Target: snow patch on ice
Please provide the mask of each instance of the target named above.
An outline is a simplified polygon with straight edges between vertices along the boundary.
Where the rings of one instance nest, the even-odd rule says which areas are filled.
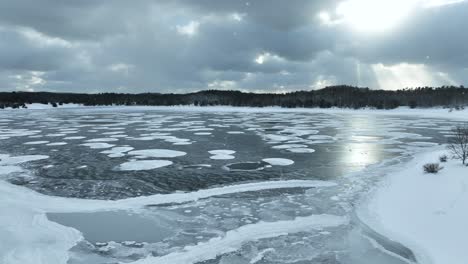
[[[236,153],[236,151],[232,150],[212,150],[207,152],[211,153],[209,154],[216,155],[231,155]]]
[[[283,149],[300,148],[305,148],[309,147],[307,145],[297,144],[282,144],[284,145],[279,145],[271,147],[274,149]]]
[[[137,150],[128,152],[129,155],[141,156],[142,157],[163,158],[173,158],[181,156],[185,156],[187,153],[185,152],[172,150],[166,149],[146,149],[142,150]]]
[[[22,144],[29,145],[35,145],[46,144],[50,142],[48,141],[29,141],[31,142],[26,142]]]
[[[67,140],[77,140],[84,139],[87,137],[81,136],[73,136],[69,137],[65,137],[62,139]]]
[[[83,143],[85,144],[81,144],[79,145],[90,147],[92,149],[101,149],[110,148],[116,145],[105,143]]]
[[[289,152],[296,153],[314,153],[315,151],[314,149],[308,148],[291,148],[287,149]]]
[[[111,142],[118,141],[118,139],[116,138],[96,138],[92,139],[86,140],[86,142]]]
[[[51,143],[45,144],[48,146],[58,146],[67,145],[67,143],[65,142],[53,142],[55,143]]]
[[[138,160],[136,161],[131,161],[123,163],[119,166],[119,170],[124,171],[133,171],[150,170],[167,166],[168,166],[174,163],[172,161],[162,160]]]
[[[235,159],[235,156],[231,155],[223,154],[218,154],[216,155],[210,156],[210,159],[217,160],[226,160]]]
[[[270,164],[270,165],[279,166],[288,166],[294,164],[294,161],[289,159],[281,158],[266,158],[261,160],[263,161]]]

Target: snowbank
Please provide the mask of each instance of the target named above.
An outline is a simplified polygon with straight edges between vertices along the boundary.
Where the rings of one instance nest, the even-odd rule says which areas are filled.
[[[411,116],[433,118],[440,118],[458,120],[468,120],[468,109],[451,111],[446,108],[437,107],[431,108],[419,108],[411,109],[408,107],[399,107],[395,109],[385,110],[381,110],[366,108],[361,109],[339,108],[292,108],[270,107],[243,107],[221,106],[210,106],[206,107],[194,106],[111,106],[85,106],[77,104],[65,104],[56,108],[54,108],[50,105],[38,104],[27,104],[29,110],[55,109],[62,108],[72,108],[89,109],[93,111],[105,110],[106,111],[110,110],[123,111],[129,110],[134,111],[158,110],[159,111],[180,111],[185,112],[189,111],[196,112],[234,112],[257,113],[268,112],[307,113],[345,114],[381,115],[404,116]]]
[[[82,105],[78,104],[74,104],[70,103],[70,104],[57,105],[57,107],[53,107],[52,104],[47,104],[34,103],[30,104],[26,104],[27,109],[34,110],[55,109],[53,108],[73,108],[82,107]]]
[[[437,174],[427,174],[423,172],[422,165],[431,162],[438,162],[438,157],[443,154],[447,154],[447,150],[439,148],[432,151],[417,155],[408,163],[403,165],[393,173],[387,177],[367,199],[358,211],[360,217],[378,232],[409,247],[415,254],[419,263],[424,264],[428,263],[437,264],[468,264],[468,252],[467,248],[468,228],[468,167],[464,167],[459,160],[450,160],[446,163],[441,164],[445,167]]]

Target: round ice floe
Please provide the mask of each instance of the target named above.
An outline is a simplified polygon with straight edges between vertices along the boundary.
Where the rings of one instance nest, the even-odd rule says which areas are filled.
[[[266,140],[273,141],[278,141],[278,142],[290,140],[294,138],[294,137],[282,135],[268,134],[264,135],[264,137]]]
[[[168,166],[174,163],[173,162],[165,160],[139,160],[135,161],[131,161],[123,163],[119,166],[119,170],[126,171],[135,171],[146,170],[150,170],[167,166]]]
[[[110,148],[116,145],[105,143],[85,143],[80,145],[85,146],[92,148],[90,149],[99,149]]]
[[[117,135],[112,135],[109,137],[114,138],[124,138],[129,136],[125,134],[119,134]]]
[[[46,144],[50,142],[48,141],[29,141],[31,142],[26,142],[23,144],[28,145],[33,145]]]
[[[213,133],[207,132],[198,132],[193,134],[197,135],[210,135]]]
[[[185,152],[172,150],[164,149],[147,149],[143,150],[139,150],[133,151],[128,152],[128,154],[138,156],[144,157],[163,158],[172,158],[186,155],[187,153]]]
[[[118,141],[118,139],[116,138],[94,138],[96,139],[91,139],[85,141],[87,142],[109,142]]]
[[[173,145],[190,145],[193,143],[191,142],[175,142],[177,143],[173,143]]]
[[[70,136],[72,137],[68,137],[62,138],[65,140],[77,140],[84,139],[87,137],[81,136]]]
[[[211,154],[216,155],[231,155],[235,153],[236,153],[236,151],[230,150],[210,150],[212,151],[207,151]]]
[[[53,142],[55,143],[51,143],[45,144],[48,146],[58,146],[67,145],[67,143],[65,142]]]
[[[307,145],[297,144],[282,144],[284,145],[279,145],[271,147],[274,149],[283,149],[300,148],[305,148],[309,147]]]
[[[61,133],[52,133],[50,134],[45,135],[48,137],[58,137],[65,136],[65,134]]]
[[[289,159],[279,158],[266,158],[261,160],[263,161],[270,164],[270,165],[279,166],[288,166],[294,164],[294,161]]]
[[[219,155],[214,155],[210,157],[210,159],[217,160],[227,160],[234,159],[235,157],[235,156],[224,154],[217,154]]]
[[[215,129],[211,128],[201,127],[199,128],[195,128],[187,130],[189,131],[212,131]]]
[[[226,133],[231,134],[243,134],[246,132],[240,131],[229,131]]]
[[[289,148],[291,149],[286,149],[289,151],[293,153],[314,153],[315,151],[314,149],[308,148]]]

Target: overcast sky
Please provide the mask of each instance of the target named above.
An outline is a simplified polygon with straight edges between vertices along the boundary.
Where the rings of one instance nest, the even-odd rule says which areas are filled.
[[[456,0],[255,0],[248,1],[224,0],[39,0],[0,0],[0,91],[113,92],[183,92],[207,89],[236,89],[248,91],[278,92],[315,89],[336,84],[346,84],[373,88],[394,89],[427,85],[435,86],[468,84],[468,1]]]

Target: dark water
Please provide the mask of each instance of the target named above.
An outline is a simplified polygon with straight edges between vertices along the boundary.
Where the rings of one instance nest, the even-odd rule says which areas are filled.
[[[332,179],[398,155],[405,151],[404,142],[445,142],[446,138],[438,131],[452,125],[445,121],[429,122],[408,118],[392,118],[382,119],[378,117],[293,113],[218,113],[190,113],[138,111],[111,112],[62,110],[43,113],[13,113],[8,116],[9,121],[0,124],[19,135],[29,131],[31,135],[11,137],[0,141],[0,147],[5,153],[20,154],[43,154],[51,156],[46,161],[28,163],[29,168],[35,172],[36,179],[18,182],[43,193],[69,197],[113,199],[177,191],[192,191],[220,185],[249,181],[258,181],[278,179]],[[95,149],[80,145],[91,139],[117,140],[103,143],[117,146],[129,146],[135,149],[167,149],[187,152],[185,156],[164,159],[172,161],[173,165],[152,170],[136,171],[121,171],[117,169],[119,165],[136,157],[129,155],[111,158],[101,152],[111,148]],[[291,166],[275,166],[261,170],[243,170],[241,166],[256,167],[265,158],[286,158],[296,162]],[[235,150],[234,160],[213,160],[208,151],[217,149]],[[294,153],[279,146],[289,144],[314,149],[315,153]],[[178,145],[161,138],[151,139],[151,133],[190,141],[191,145]],[[29,145],[23,143],[33,141],[66,142],[68,145],[50,146],[45,144]],[[64,138],[77,136],[86,138],[69,140]],[[402,133],[416,133],[407,139]],[[226,171],[223,167],[229,164],[233,169]],[[206,163],[212,167],[197,166]],[[416,121],[422,124],[418,127],[414,126]],[[198,135],[198,133],[212,133],[209,135]],[[242,134],[230,134],[241,130]],[[332,137],[321,139],[322,135]],[[307,139],[312,136],[320,139]]]

